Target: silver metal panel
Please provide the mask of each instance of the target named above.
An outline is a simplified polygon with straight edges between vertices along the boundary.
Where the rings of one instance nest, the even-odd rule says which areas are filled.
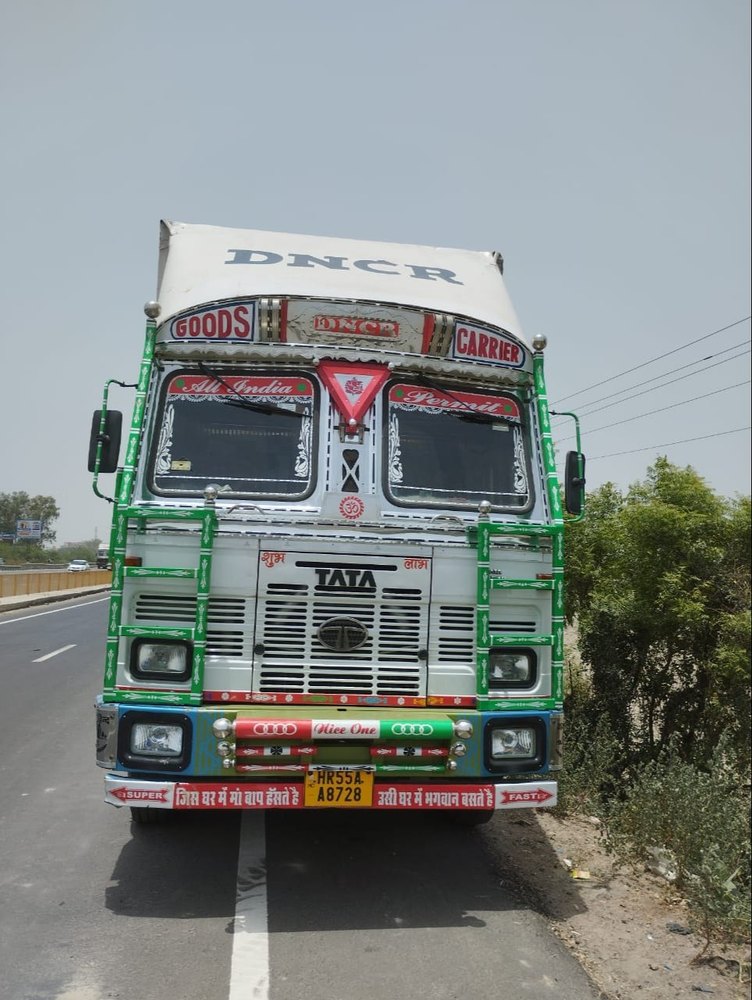
[[[424,697],[426,687],[426,653],[428,637],[428,604],[430,593],[430,559],[396,554],[388,557],[365,554],[262,552],[259,570],[259,594],[256,635],[258,644],[254,675],[254,690],[303,694],[357,694],[379,696]],[[342,617],[352,618],[368,630],[368,639],[356,649],[341,653],[328,648],[319,640],[318,631],[328,620]]]

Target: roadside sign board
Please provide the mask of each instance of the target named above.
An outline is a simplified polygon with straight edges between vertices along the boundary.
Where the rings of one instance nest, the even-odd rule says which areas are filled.
[[[16,538],[19,540],[40,540],[42,535],[42,520],[18,519],[16,522]]]

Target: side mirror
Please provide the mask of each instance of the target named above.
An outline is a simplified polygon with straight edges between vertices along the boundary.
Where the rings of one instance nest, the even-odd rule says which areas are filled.
[[[571,451],[566,454],[565,475],[565,509],[570,515],[579,516],[582,512],[584,507],[585,489],[585,456],[581,452]]]
[[[95,410],[92,419],[88,458],[88,472],[95,472],[98,446],[101,440],[102,445],[98,473],[109,473],[117,471],[122,428],[122,412],[114,410],[105,411],[104,428],[101,428],[102,420],[102,410]]]

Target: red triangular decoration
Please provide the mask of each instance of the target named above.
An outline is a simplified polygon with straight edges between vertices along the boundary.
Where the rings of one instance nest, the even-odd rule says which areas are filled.
[[[352,427],[360,423],[376,395],[389,376],[389,369],[386,365],[346,363],[330,361],[321,361],[318,366],[318,372],[328,389],[337,409],[344,420]]]

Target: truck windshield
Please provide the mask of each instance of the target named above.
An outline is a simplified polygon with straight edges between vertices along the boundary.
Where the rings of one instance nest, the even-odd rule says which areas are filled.
[[[302,499],[313,491],[315,479],[315,432],[313,414],[317,391],[309,378],[295,374],[225,373],[217,377],[204,371],[182,371],[169,375],[163,386],[150,463],[150,487],[156,495],[202,495],[206,484],[219,484],[224,496],[241,498]]]
[[[387,389],[388,455],[384,478],[386,494],[395,504],[409,506],[469,507],[475,509],[481,500],[488,500],[496,509],[519,512],[529,509],[532,503],[531,481],[520,405],[515,398],[478,391],[468,392],[407,384],[393,384]]]

